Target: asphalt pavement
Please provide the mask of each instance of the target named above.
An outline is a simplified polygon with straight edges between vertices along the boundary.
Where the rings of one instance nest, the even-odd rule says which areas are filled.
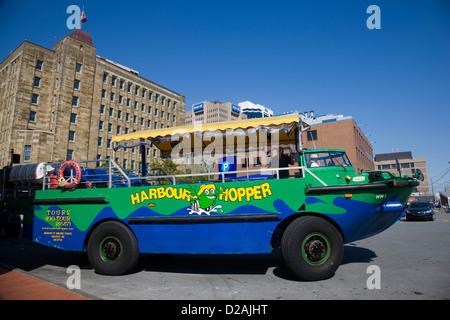
[[[331,300],[366,300],[370,299],[381,300],[450,300],[450,249],[450,213],[438,213],[434,222],[400,221],[383,233],[370,238],[346,244],[343,263],[332,278],[315,282],[301,282],[292,278],[282,263],[279,252],[267,255],[142,255],[137,270],[132,274],[115,277],[96,274],[89,264],[85,253],[66,252],[36,244],[20,238],[7,238],[0,234],[0,299],[11,300],[17,299],[24,300],[40,299],[61,300],[71,299],[178,300],[192,301],[201,299],[214,300]],[[70,267],[75,267],[79,275],[79,288],[70,288],[72,274]]]

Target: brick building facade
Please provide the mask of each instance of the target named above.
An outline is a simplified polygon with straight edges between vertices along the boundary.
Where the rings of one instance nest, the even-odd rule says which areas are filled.
[[[71,158],[78,160],[114,158],[119,165],[125,168],[137,169],[140,161],[139,150],[120,150],[114,154],[111,143],[111,138],[116,135],[135,131],[184,125],[185,119],[185,97],[140,76],[138,72],[97,55],[90,35],[82,30],[76,30],[55,44],[52,50],[27,41],[25,41],[0,64],[0,167],[9,164],[11,151],[21,155],[21,164],[51,161],[63,161]],[[155,148],[147,148],[147,154],[150,159],[160,156]]]

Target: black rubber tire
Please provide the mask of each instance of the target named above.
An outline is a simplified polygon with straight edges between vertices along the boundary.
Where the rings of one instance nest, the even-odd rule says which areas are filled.
[[[88,241],[87,252],[90,263],[99,274],[112,275],[120,275],[129,273],[133,271],[137,264],[139,259],[139,247],[135,236],[129,227],[122,223],[117,221],[108,221],[98,225],[91,235]],[[113,247],[115,255],[108,258],[106,247]]]
[[[322,218],[314,216],[304,216],[296,219],[290,223],[283,234],[281,244],[281,250],[282,256],[288,269],[297,279],[305,281],[314,281],[327,279],[333,276],[342,261],[344,249],[343,239],[341,233],[330,223]],[[310,244],[315,241],[321,249],[325,249],[326,254],[321,254],[319,259],[318,257],[316,262],[311,256],[308,258],[305,252],[309,252]]]

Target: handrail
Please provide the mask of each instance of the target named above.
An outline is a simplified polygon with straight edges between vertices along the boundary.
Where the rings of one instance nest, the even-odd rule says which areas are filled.
[[[262,168],[247,170],[220,172],[193,173],[189,174],[165,175],[152,175],[132,177],[122,169],[111,159],[100,159],[96,160],[89,160],[77,161],[82,164],[95,163],[102,163],[107,162],[106,166],[100,167],[107,170],[103,175],[106,178],[104,179],[88,181],[94,184],[107,184],[108,189],[115,186],[119,180],[119,186],[125,186],[130,187],[135,184],[136,181],[151,182],[159,181],[160,184],[162,179],[168,179],[174,186],[182,178],[210,176],[218,176],[218,179],[210,182],[245,181],[249,181],[260,178],[258,177],[252,177],[251,174],[266,174],[273,175],[273,178],[280,179],[280,171],[299,170],[301,173],[300,177],[305,177],[305,173],[309,174],[321,184],[326,187],[328,185],[324,182],[306,167],[302,166],[296,166],[281,168]],[[55,185],[55,183],[50,182],[50,176],[48,171],[43,179],[42,188],[44,190],[51,187],[51,185]],[[59,163],[47,163],[57,170],[58,166],[63,162]],[[236,176],[230,177],[230,175],[236,175],[239,174],[246,174],[241,176]],[[97,177],[102,176],[102,173],[95,176]],[[84,175],[85,177],[89,177],[91,175]]]
[[[300,166],[295,167],[276,168],[264,168],[242,171],[215,172],[213,173],[209,172],[205,173],[199,173],[185,174],[173,175],[151,176],[142,177],[130,178],[130,180],[140,180],[144,179],[148,180],[167,179],[172,179],[172,183],[176,185],[176,178],[180,178],[197,177],[202,176],[217,175],[221,176],[221,182],[227,182],[226,174],[228,175],[246,172],[248,175],[240,177],[234,177],[230,179],[244,180],[244,182],[246,177],[248,181],[252,179],[247,173],[254,173],[271,172],[276,171],[275,175],[278,180],[279,178],[279,171],[288,170],[303,170],[307,168]]]

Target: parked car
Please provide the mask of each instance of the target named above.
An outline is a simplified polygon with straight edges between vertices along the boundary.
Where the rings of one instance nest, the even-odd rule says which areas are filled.
[[[429,202],[412,202],[407,206],[406,211],[406,220],[429,220],[433,221],[435,218],[435,214]]]

